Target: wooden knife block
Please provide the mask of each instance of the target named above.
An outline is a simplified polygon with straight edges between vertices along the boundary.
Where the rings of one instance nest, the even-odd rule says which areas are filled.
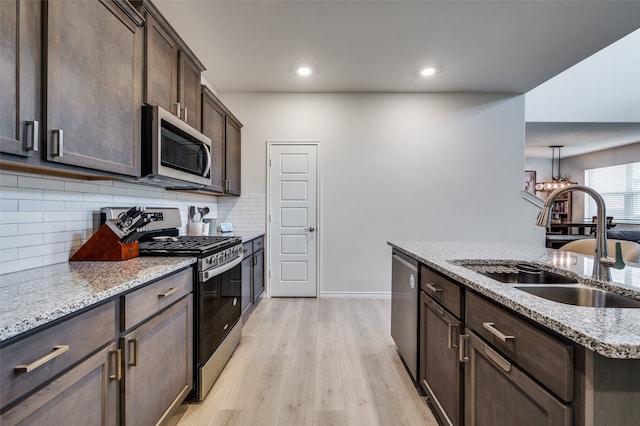
[[[70,259],[72,261],[120,261],[134,258],[139,256],[139,244],[137,241],[124,244],[120,242],[120,237],[113,231],[109,225],[105,223],[98,230]]]

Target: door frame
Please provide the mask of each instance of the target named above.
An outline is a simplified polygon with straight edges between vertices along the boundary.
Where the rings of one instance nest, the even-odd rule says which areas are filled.
[[[310,140],[302,139],[300,140],[267,140],[266,167],[266,241],[268,250],[265,250],[265,262],[268,268],[265,268],[266,282],[266,291],[267,298],[271,298],[272,259],[271,254],[271,237],[272,233],[271,226],[271,176],[270,169],[272,146],[277,145],[316,145],[316,251],[316,255],[315,259],[316,263],[316,298],[320,298],[321,292],[321,254],[322,240],[321,236],[323,228],[321,214],[321,201],[322,197],[321,186],[321,140],[317,139]]]

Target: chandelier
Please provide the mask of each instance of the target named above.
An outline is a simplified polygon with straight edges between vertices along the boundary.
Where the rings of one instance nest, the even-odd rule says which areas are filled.
[[[552,173],[551,171],[552,180],[545,182],[538,182],[535,186],[535,190],[539,192],[552,192],[558,189],[567,187],[577,183],[570,181],[570,176],[560,174],[560,150],[564,145],[553,145],[548,147],[552,149]],[[557,148],[557,175],[554,171],[555,169],[556,157],[555,159],[556,150]]]

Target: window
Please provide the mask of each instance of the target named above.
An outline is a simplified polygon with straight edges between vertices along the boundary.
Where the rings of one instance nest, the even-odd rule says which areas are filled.
[[[607,216],[613,216],[615,222],[640,223],[640,162],[632,163],[602,168],[585,170],[585,185],[592,188],[601,194],[605,201],[606,205],[606,212]],[[589,218],[596,215],[596,205],[591,197],[585,196],[585,217]]]

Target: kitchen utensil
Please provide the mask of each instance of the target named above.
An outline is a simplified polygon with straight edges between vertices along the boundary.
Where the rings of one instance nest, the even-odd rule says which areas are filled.
[[[118,216],[117,225],[120,229],[123,229],[130,226],[134,219],[134,218],[138,216],[139,212],[145,208],[137,206],[135,206],[124,212]]]
[[[206,215],[210,212],[210,209],[206,206],[202,208],[200,212],[201,216],[200,220],[202,221]]]
[[[195,213],[196,209],[195,206],[190,206],[188,212],[188,220],[189,222],[193,222],[194,221]]]

